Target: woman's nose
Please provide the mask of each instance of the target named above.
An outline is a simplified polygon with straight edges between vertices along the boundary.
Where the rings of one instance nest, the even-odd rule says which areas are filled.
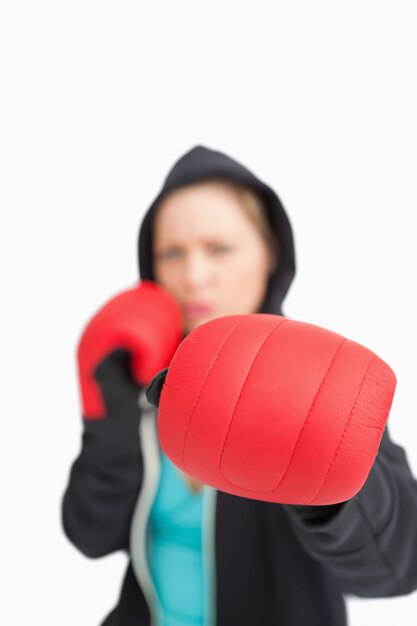
[[[184,282],[187,289],[199,289],[209,284],[212,278],[212,269],[209,261],[203,253],[195,253],[188,256],[184,265]]]

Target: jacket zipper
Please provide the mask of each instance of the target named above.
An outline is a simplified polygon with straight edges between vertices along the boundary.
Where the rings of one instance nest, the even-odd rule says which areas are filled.
[[[143,470],[144,474],[140,492],[133,515],[130,533],[131,554],[132,566],[145,597],[150,613],[150,621],[149,626],[164,626],[164,614],[153,581],[148,564],[147,555],[147,532],[150,513],[158,486],[161,468],[160,455],[160,447],[157,432],[157,422],[155,418],[155,410],[147,401],[145,395],[141,393],[139,400],[142,411],[139,431],[143,460]],[[202,524],[202,549],[205,617],[204,626],[216,626],[216,571],[215,548],[215,521],[217,502],[217,490],[204,484]]]
[[[202,531],[202,553],[204,573],[203,581],[205,586],[204,590],[205,614],[204,626],[216,626],[216,576],[215,531],[215,521],[217,501],[217,490],[205,484],[204,488]]]
[[[147,535],[150,512],[158,486],[161,468],[159,450],[156,429],[156,423],[153,407],[147,403],[146,398],[141,394],[139,400],[142,411],[139,429],[139,434],[143,459],[143,481],[133,515],[130,533],[131,557],[133,570],[144,594],[150,614],[149,626],[163,626],[163,611],[153,581],[148,564],[147,553]]]

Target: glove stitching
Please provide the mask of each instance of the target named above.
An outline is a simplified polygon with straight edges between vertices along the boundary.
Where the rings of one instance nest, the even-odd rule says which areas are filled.
[[[291,466],[291,463],[300,439],[319,393],[324,383],[334,361],[342,346],[347,340],[343,339],[337,348],[330,362],[314,397],[311,404],[306,418],[295,443],[287,466],[278,484],[271,489],[263,491],[261,492],[265,494],[275,492],[278,490],[285,478]],[[247,492],[259,493],[259,489],[255,490],[244,487]],[[242,488],[242,486],[234,483],[226,478],[222,472],[223,475],[229,483],[237,487]],[[282,321],[270,334],[282,325]],[[222,458],[225,444],[224,443],[221,456]],[[254,359],[258,356],[260,349]],[[265,344],[265,340],[260,348]],[[285,322],[290,320],[284,320]],[[252,369],[253,361],[251,367]],[[250,369],[247,376],[248,377]],[[245,385],[247,377],[244,384]],[[267,338],[268,340],[269,334]],[[230,430],[230,423],[229,428]]]
[[[352,416],[355,408],[357,406],[357,402],[362,390],[362,388],[366,379],[366,375],[370,368],[371,364],[375,361],[377,357],[375,355],[369,362],[364,374],[358,391],[355,400],[344,428],[342,433],[339,439],[337,446],[332,459],[330,462],[328,469],[320,486],[318,490],[311,500],[307,503],[310,504],[317,500],[319,496],[324,488],[328,480],[330,474],[335,462],[336,458],[339,453],[342,444],[348,429],[350,425]]]
[[[181,452],[181,456],[183,464],[188,473],[192,474],[192,472],[189,468],[185,460],[185,453],[186,445],[188,437],[188,433],[191,425],[198,402],[202,392],[213,369],[221,353],[224,349],[227,343],[237,329],[243,322],[245,318],[241,318],[235,325],[226,337],[223,342],[223,343],[216,354],[211,364],[204,380],[197,395],[193,406],[191,410],[190,416],[187,424],[184,436],[183,444]]]
[[[221,473],[224,478],[228,483],[241,488],[241,485],[236,484],[227,478],[224,473],[222,467],[222,461],[226,444],[235,414],[237,409],[251,372],[254,366],[255,362],[259,356],[262,349],[266,344],[271,335],[280,328],[289,320],[283,319],[273,328],[263,340],[258,349],[252,360],[251,364],[248,371],[246,375],[234,407],[229,423],[225,437],[220,455],[219,464],[219,469]]]

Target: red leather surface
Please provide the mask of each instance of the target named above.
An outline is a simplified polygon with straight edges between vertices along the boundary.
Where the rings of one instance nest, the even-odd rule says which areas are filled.
[[[97,365],[108,353],[117,348],[125,348],[132,352],[132,371],[137,382],[143,386],[149,383],[155,374],[169,364],[182,336],[182,326],[181,313],[177,304],[170,294],[151,281],[143,281],[134,287],[124,291],[112,298],[101,308],[87,325],[83,332],[78,345],[77,354],[80,386],[84,418],[104,417],[105,409],[99,387],[94,379],[93,374]]]
[[[366,347],[320,327],[274,315],[256,314],[218,318],[198,327],[183,340],[172,361],[161,393],[158,416],[158,430],[162,448],[173,463],[196,478],[218,489],[244,497],[288,504],[330,504],[347,500],[357,493],[365,481],[375,459],[394,395],[396,379],[390,367]]]

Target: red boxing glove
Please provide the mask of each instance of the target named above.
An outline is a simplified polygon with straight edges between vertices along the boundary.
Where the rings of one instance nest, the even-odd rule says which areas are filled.
[[[394,395],[396,379],[390,367],[370,350],[335,333],[313,325],[267,314],[223,316],[199,326],[182,341],[169,367],[159,400],[158,429],[161,446],[172,462],[188,474],[220,490],[244,497],[285,504],[319,505],[334,504],[348,500],[361,489],[375,460]]]
[[[80,339],[77,352],[79,379],[84,419],[99,419],[105,417],[106,409],[101,390],[94,376],[97,367],[109,353],[117,349],[126,349],[131,355],[130,365],[134,379],[140,386],[145,386],[160,369],[168,365],[182,337],[182,322],[180,309],[172,296],[152,281],[143,281],[134,287],[122,292],[111,299],[99,310],[86,326]]]

